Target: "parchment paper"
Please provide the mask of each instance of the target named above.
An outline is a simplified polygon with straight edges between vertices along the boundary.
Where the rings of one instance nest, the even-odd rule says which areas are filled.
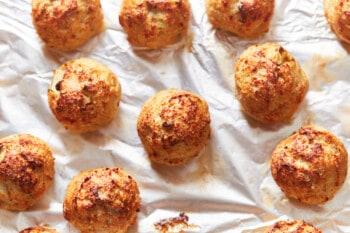
[[[269,33],[255,40],[240,39],[229,33],[213,29],[206,17],[204,0],[191,0],[192,9],[191,30],[189,38],[165,49],[151,51],[131,47],[118,21],[121,0],[102,0],[106,30],[72,53],[57,52],[46,48],[35,32],[32,22],[30,0],[0,0],[0,138],[17,133],[29,133],[39,137],[49,144],[55,157],[55,175],[53,184],[39,203],[28,210],[23,212],[0,210],[0,232],[16,232],[30,226],[47,225],[61,232],[78,232],[62,216],[62,206],[67,184],[79,171],[99,167],[121,167],[137,181],[141,192],[142,204],[136,225],[129,229],[129,233],[147,233],[156,232],[153,224],[161,219],[178,216],[183,211],[189,218],[189,223],[199,226],[194,232],[216,233],[241,232],[262,232],[264,228],[280,218],[303,219],[313,224],[325,232],[350,232],[350,214],[349,177],[333,200],[322,206],[311,207],[289,200],[277,186],[271,176],[269,164],[271,154],[277,143],[305,124],[314,124],[325,127],[339,137],[348,150],[350,143],[350,94],[348,45],[341,43],[331,31],[324,17],[322,0],[276,0],[275,12]],[[310,78],[310,88],[305,100],[290,123],[270,126],[263,126],[249,121],[242,113],[234,94],[233,67],[240,53],[250,45],[269,41],[280,43],[298,60]],[[147,157],[136,132],[136,123],[139,112],[145,101],[157,92],[169,88],[177,88],[191,91],[205,98],[209,105],[211,117],[212,136],[210,142],[199,157],[185,165],[177,167],[168,167],[152,164]],[[47,92],[54,70],[66,61],[81,57],[89,57],[105,64],[117,75],[122,86],[122,100],[114,122],[96,132],[80,135],[71,133],[64,129],[52,115],[47,102]]]

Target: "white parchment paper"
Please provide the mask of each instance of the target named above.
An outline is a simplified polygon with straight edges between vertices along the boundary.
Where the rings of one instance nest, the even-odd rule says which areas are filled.
[[[182,211],[189,216],[189,223],[199,226],[199,232],[211,233],[238,232],[261,232],[276,220],[282,218],[303,219],[313,224],[325,232],[350,232],[350,212],[350,177],[333,200],[322,206],[309,207],[289,200],[280,190],[272,179],[269,168],[270,155],[277,143],[305,124],[314,124],[325,127],[339,137],[348,149],[350,145],[350,67],[349,46],[338,41],[330,29],[324,17],[322,0],[276,0],[275,14],[271,23],[270,31],[259,39],[251,40],[240,39],[231,34],[213,29],[206,18],[204,0],[191,0],[192,9],[191,32],[190,39],[164,49],[151,51],[131,48],[117,18],[122,0],[101,0],[106,24],[106,30],[75,51],[68,53],[53,51],[46,48],[37,35],[32,24],[30,0],[0,0],[0,138],[16,133],[29,133],[39,137],[49,144],[54,154],[56,172],[53,184],[39,203],[28,210],[23,212],[0,210],[0,232],[16,232],[33,225],[47,225],[61,232],[78,232],[62,216],[62,205],[67,184],[73,176],[82,170],[100,167],[120,166],[138,182],[141,194],[142,204],[137,223],[129,229],[130,233],[140,233],[157,232],[152,225],[160,219],[177,216]],[[233,67],[240,53],[250,45],[269,41],[278,42],[294,55],[310,78],[310,88],[305,100],[290,123],[265,127],[251,122],[243,116],[234,94]],[[209,105],[211,116],[212,138],[200,156],[187,164],[177,167],[168,167],[151,164],[146,155],[137,134],[136,125],[138,114],[144,102],[157,92],[168,88],[177,88],[191,91],[205,98]],[[54,118],[47,104],[47,92],[54,70],[64,62],[78,57],[89,57],[105,64],[117,75],[122,86],[122,100],[115,119],[112,123],[96,132],[81,135],[69,133]]]

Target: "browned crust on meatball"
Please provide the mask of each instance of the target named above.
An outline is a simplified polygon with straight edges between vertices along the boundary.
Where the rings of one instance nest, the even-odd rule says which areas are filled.
[[[272,226],[265,231],[265,233],[321,233],[321,231],[315,227],[308,223],[307,223],[303,220],[282,220],[277,222]]]
[[[161,48],[175,43],[188,34],[188,30],[191,11],[189,0],[124,0],[119,14],[119,21],[127,35],[128,41],[134,46],[148,47],[153,49],[157,48]]]
[[[42,197],[52,182],[54,174],[54,159],[51,151],[48,145],[40,139],[34,136],[27,134],[16,134],[0,139],[0,209],[17,210],[25,210],[37,203]]]
[[[154,162],[169,165],[177,165],[182,164],[194,158],[207,143],[210,137],[210,116],[207,103],[204,99],[190,92],[174,89],[168,89],[157,93],[146,102],[143,107],[138,118],[137,127],[138,134],[150,159]]]
[[[42,227],[37,226],[33,227],[30,227],[22,230],[18,233],[58,233],[58,231],[56,231],[56,230],[45,227]]]
[[[127,232],[128,227],[135,223],[140,206],[139,190],[137,184],[130,175],[129,175],[120,168],[100,168],[80,172],[79,174],[72,179],[68,186],[63,205],[64,218],[81,231],[86,233],[98,232],[123,233]]]
[[[269,30],[270,22],[272,18],[274,12],[275,0],[206,0],[206,11],[209,21],[214,27],[228,31],[233,33],[240,37],[247,38],[254,38],[259,36],[265,33]]]
[[[301,202],[312,205],[323,204],[333,198],[336,193],[341,187],[346,179],[348,162],[348,154],[342,142],[334,135],[321,127],[311,126],[304,126],[287,138],[279,143],[272,154],[271,171],[273,177],[277,184],[288,197],[297,199]]]
[[[309,85],[308,79],[298,63],[282,46],[274,43],[266,43],[261,45],[255,45],[251,46],[242,53],[235,66],[235,80],[236,98],[240,101],[243,112],[252,118],[260,122],[267,124],[281,122],[290,119],[296,111],[306,95]]]
[[[121,97],[121,86],[115,74],[106,66],[94,60],[86,58],[81,58],[75,60],[69,61],[65,63],[54,72],[54,76],[52,80],[50,89],[48,91],[48,102],[53,113],[59,122],[67,129],[73,132],[80,133],[88,132],[96,130],[101,127],[106,125],[114,119]]]
[[[350,43],[350,1],[346,0],[323,0],[325,13],[325,16],[332,30],[337,36],[338,38],[347,43]]]
[[[32,0],[32,19],[36,30],[41,39],[46,43],[46,45],[52,48],[63,51],[70,51],[75,49],[88,41],[92,37],[101,32],[103,28],[103,15],[100,2],[99,0],[51,0]]]

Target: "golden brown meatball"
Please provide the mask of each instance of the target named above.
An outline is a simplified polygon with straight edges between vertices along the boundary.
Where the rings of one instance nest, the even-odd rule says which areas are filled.
[[[34,205],[40,200],[52,182],[54,174],[54,158],[48,145],[40,139],[34,136],[27,134],[16,134],[0,139],[0,209],[17,210],[25,210]]]
[[[41,227],[37,226],[35,227],[30,227],[23,230],[18,233],[59,233],[56,230],[45,227]]]
[[[87,233],[101,232],[110,233],[125,233],[130,225],[135,223],[140,206],[140,200],[138,186],[131,176],[119,168],[100,168],[83,171],[73,178],[69,184],[67,190],[63,205],[64,218],[82,232]]]
[[[321,233],[321,231],[310,224],[309,224],[302,220],[283,220],[276,222],[276,223],[265,231],[265,233]]]
[[[255,120],[266,124],[279,122],[290,119],[296,111],[300,104],[303,100],[307,92],[309,85],[308,79],[298,63],[282,46],[274,43],[267,43],[260,45],[253,45],[246,49],[241,55],[235,66],[235,81],[236,97],[240,102],[243,112]]]
[[[121,97],[121,86],[115,74],[106,66],[94,60],[86,58],[81,58],[74,60],[68,61],[54,71],[54,76],[52,80],[50,89],[48,91],[48,100],[50,108],[57,119],[65,128],[73,132],[82,133],[93,131],[101,127],[106,125],[114,119]]]
[[[324,203],[332,199],[338,190],[340,189],[346,178],[347,170],[348,154],[342,142],[334,135],[325,129],[321,127],[309,125],[301,128],[290,136],[280,142],[275,149],[272,155],[271,170],[272,175],[277,184],[288,197],[296,199],[303,203],[315,205]]]
[[[206,101],[200,97],[190,92],[174,89],[168,89],[157,93],[146,102],[143,107],[138,118],[137,127],[138,134],[150,159],[154,162],[169,165],[177,165],[182,164],[192,159],[199,154],[199,153],[207,143],[210,136],[210,115]]]
[[[274,11],[275,0],[206,0],[206,11],[208,18],[209,22],[215,27],[223,30],[231,32],[240,37],[248,38],[252,38],[257,37],[261,35],[269,30],[270,22],[272,18]]]
[[[190,4],[188,0],[124,0],[122,4],[119,16],[119,21],[125,32],[130,43],[135,46],[154,48],[159,48],[176,43],[183,37],[187,35],[188,31],[190,17],[191,13]]]
[[[103,15],[100,2],[99,0],[32,0],[32,19],[36,30],[41,39],[46,43],[46,45],[52,48],[63,51],[68,51],[73,50],[85,43],[92,37],[101,32],[104,26],[103,19]]]
[[[333,32],[342,40],[348,43],[350,43],[350,1],[348,0],[323,0],[325,13],[326,18]]]

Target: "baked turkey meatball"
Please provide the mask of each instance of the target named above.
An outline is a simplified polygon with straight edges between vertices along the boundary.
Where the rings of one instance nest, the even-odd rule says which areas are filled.
[[[288,120],[292,117],[305,97],[308,90],[309,84],[308,78],[294,57],[285,49],[281,45],[274,43],[265,43],[265,44],[249,46],[240,56],[235,66],[235,84],[236,96],[240,103],[242,109],[245,114],[259,122],[266,124],[276,123]]]
[[[46,142],[45,142],[39,138],[29,134],[15,134],[0,139],[0,208],[10,210],[18,210],[22,211],[27,209],[39,202],[51,184],[54,176],[54,158],[50,149]]]
[[[274,8],[275,2],[274,0],[206,0],[206,11],[208,18],[209,22],[215,27],[235,34],[240,37],[247,38],[254,38],[259,36],[265,33],[269,30],[271,20],[274,12]]]
[[[282,220],[277,222],[272,226],[265,231],[265,233],[321,233],[321,231],[315,227],[308,223],[302,220]]]
[[[70,51],[77,48],[102,31],[104,27],[103,16],[101,5],[99,0],[32,0],[32,18],[34,26],[39,36],[48,47],[63,51]]]
[[[326,18],[332,30],[336,35],[340,39],[345,42],[350,43],[350,1],[348,0],[323,0],[325,15]]]
[[[311,125],[301,127],[301,128],[290,136],[280,142],[273,151],[271,165],[271,172],[273,177],[277,184],[288,197],[296,199],[303,203],[314,205],[323,204],[333,198],[338,190],[342,187],[347,175],[348,157],[347,151],[343,144],[337,137],[327,130],[322,127]]]
[[[180,165],[196,157],[207,143],[210,137],[210,116],[208,106],[206,101],[200,97],[190,92],[174,89],[167,89],[159,92],[146,101],[138,117],[137,128],[138,134],[150,159],[154,162],[169,165]]]
[[[107,66],[89,58],[80,58],[74,60],[68,61],[55,70],[51,85],[48,91],[48,102],[53,114],[60,123],[67,129],[76,133],[83,133],[97,130],[101,127],[106,125],[112,121],[115,117],[121,97],[121,86],[116,76]]]
[[[133,46],[148,47],[153,49],[160,48],[176,43],[182,38],[186,36],[188,32],[189,23],[191,12],[190,4],[188,0],[124,0],[119,14],[119,21],[127,35],[128,40]]]
[[[128,228],[135,223],[140,206],[139,190],[136,181],[121,168],[98,168],[80,172],[77,176],[73,177],[67,188],[66,194],[63,205],[64,218],[82,232],[87,233],[103,232],[108,233],[126,233]]]

